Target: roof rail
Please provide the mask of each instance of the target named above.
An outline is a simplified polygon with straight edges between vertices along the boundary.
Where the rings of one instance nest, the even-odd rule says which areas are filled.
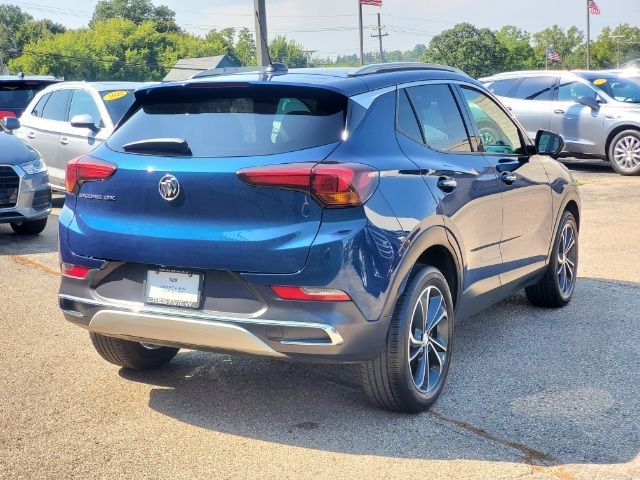
[[[390,62],[392,63],[371,64],[360,68],[354,72],[347,75],[353,77],[389,72],[420,70],[438,70],[464,74],[464,72],[456,68],[443,65],[420,62]]]

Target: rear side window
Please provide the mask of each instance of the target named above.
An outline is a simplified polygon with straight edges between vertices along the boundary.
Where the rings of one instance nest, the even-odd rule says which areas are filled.
[[[39,100],[36,104],[31,112],[32,115],[35,116],[39,117],[42,115],[43,109],[49,98],[51,94],[44,94]]]
[[[510,78],[508,79],[496,80],[487,85],[488,90],[494,94],[500,96],[509,96],[508,94],[509,92],[519,79],[520,78]]]
[[[275,85],[258,85],[234,86],[193,84],[186,87],[169,87],[153,89],[142,99],[140,106],[109,139],[108,147],[124,152],[123,146],[129,143],[162,138],[179,138],[186,141],[193,155],[199,157],[226,157],[276,154],[305,149],[340,141],[345,128],[345,122],[348,100],[345,96],[325,89]]]
[[[68,103],[71,92],[71,90],[59,90],[52,92],[50,98],[44,106],[41,117],[46,119],[60,121],[65,121],[67,116]]]
[[[553,87],[556,81],[556,77],[547,76],[542,77],[533,77],[525,78],[518,86],[512,96],[519,99],[530,100],[536,100],[540,101],[552,99],[552,93]]]
[[[419,143],[423,143],[422,135],[412,107],[406,93],[405,89],[399,91],[398,101],[397,124],[398,130],[406,136]]]
[[[407,91],[416,111],[425,140],[428,146],[434,149],[447,152],[471,152],[471,147],[467,132],[458,106],[448,85],[442,84],[434,84],[408,88]]]

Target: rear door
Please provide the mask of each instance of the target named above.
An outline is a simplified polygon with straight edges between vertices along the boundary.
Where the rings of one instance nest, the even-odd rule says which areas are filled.
[[[551,75],[547,76],[542,76],[526,77],[509,92],[508,96],[512,98],[505,99],[505,103],[525,129],[529,138],[534,139],[538,130],[543,129],[548,131],[550,127],[551,111],[553,100],[553,91],[557,80],[556,76]]]
[[[64,167],[59,161],[60,131],[65,127],[71,91],[67,89],[61,89],[51,92],[45,102],[38,102],[35,109],[39,115],[30,115],[24,128],[25,141],[38,151],[42,156],[49,169],[49,175],[51,183],[61,187],[64,187]]]
[[[74,220],[70,226],[69,243],[75,253],[106,259],[154,265],[266,273],[294,273],[303,267],[322,218],[322,207],[305,192],[251,186],[238,179],[237,170],[249,167],[298,163],[313,165],[328,157],[339,143],[344,130],[348,99],[341,94],[318,88],[257,83],[227,84],[221,83],[158,87],[138,93],[139,107],[108,140],[90,155],[117,164],[116,173],[107,181],[83,183],[76,200]],[[175,178],[180,194],[173,200],[165,200],[159,184],[169,175]],[[176,138],[188,144],[188,153],[175,153]]]
[[[468,114],[475,130],[479,133],[484,157],[494,170],[499,179],[502,192],[502,232],[499,244],[503,262],[500,281],[504,284],[524,278],[529,274],[544,267],[549,249],[552,229],[552,196],[547,175],[544,167],[536,155],[531,155],[521,131],[499,104],[480,90],[470,86],[461,86],[460,91],[467,107]]]
[[[424,173],[425,179],[437,201],[447,227],[453,234],[465,257],[463,290],[465,303],[461,305],[467,315],[472,304],[482,309],[481,297],[500,286],[499,273],[502,262],[500,250],[500,242],[502,230],[502,213],[501,186],[494,170],[481,153],[474,150],[461,113],[461,107],[456,100],[451,86],[446,83],[431,83],[399,90],[398,103],[398,140],[403,151]],[[417,116],[418,126],[413,125]]]
[[[563,135],[566,145],[566,150],[570,152],[589,154],[600,154],[604,130],[605,115],[600,108],[594,109],[579,103],[579,97],[599,98],[594,88],[584,82],[570,78],[560,80],[557,92],[557,99],[554,103],[551,124],[551,130]]]

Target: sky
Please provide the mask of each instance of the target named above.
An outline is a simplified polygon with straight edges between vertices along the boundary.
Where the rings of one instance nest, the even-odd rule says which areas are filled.
[[[372,37],[378,11],[388,34],[383,40],[384,50],[409,50],[419,43],[427,44],[433,36],[457,23],[469,22],[477,26],[495,29],[510,24],[531,32],[538,31],[555,24],[565,27],[574,25],[586,31],[586,0],[383,0],[382,8],[364,6],[364,39],[365,51],[378,51],[377,39]],[[358,0],[266,0],[269,39],[280,33],[301,43],[307,50],[315,50],[314,57],[334,57],[338,54],[354,54],[358,52]],[[253,0],[153,0],[156,5],[163,4],[175,11],[177,23],[187,31],[203,35],[212,28],[245,27],[254,28]],[[87,25],[98,0],[0,0],[0,3],[14,3],[36,18],[49,18],[66,26],[74,28]],[[596,37],[603,27],[627,23],[640,27],[640,0],[595,0],[601,11],[600,15],[591,17],[592,38]]]

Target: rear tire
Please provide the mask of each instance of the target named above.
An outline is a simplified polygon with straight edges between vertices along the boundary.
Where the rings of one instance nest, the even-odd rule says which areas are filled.
[[[90,332],[90,337],[95,348],[102,358],[115,365],[126,368],[137,370],[146,370],[158,367],[170,361],[178,353],[179,349],[169,347],[144,345],[140,343],[102,335],[94,332]]]
[[[577,279],[578,257],[578,229],[574,216],[568,211],[564,211],[554,241],[550,262],[544,276],[537,284],[525,288],[525,292],[528,299],[533,305],[548,308],[555,308],[564,307],[571,300]]]
[[[619,174],[629,176],[640,175],[640,131],[636,130],[626,130],[619,133],[611,140],[608,151],[608,158],[614,170]]]
[[[42,233],[46,227],[48,218],[46,216],[45,218],[36,220],[28,220],[15,222],[11,222],[10,225],[14,232],[19,235],[36,235]]]
[[[415,413],[427,410],[437,399],[443,388],[450,364],[454,323],[452,298],[448,284],[440,271],[430,266],[422,266],[413,273],[403,293],[398,299],[390,325],[386,341],[377,358],[361,365],[361,374],[364,392],[373,403],[385,409],[408,413]]]

